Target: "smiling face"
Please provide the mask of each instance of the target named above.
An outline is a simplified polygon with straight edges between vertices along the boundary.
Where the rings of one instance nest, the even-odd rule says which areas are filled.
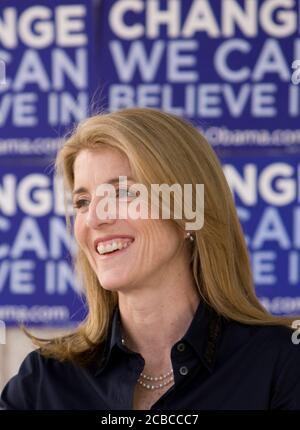
[[[136,182],[128,179],[132,174],[128,159],[124,154],[113,148],[104,147],[99,150],[82,150],[77,157],[74,164],[74,192],[73,203],[76,208],[76,214],[74,228],[76,240],[88,259],[102,287],[108,290],[123,291],[127,289],[152,287],[158,285],[166,279],[170,282],[173,278],[177,280],[183,270],[188,270],[189,258],[184,239],[184,232],[180,232],[173,222],[169,220],[149,219],[117,219],[99,218],[96,212],[96,208],[101,198],[96,195],[96,190],[99,185],[107,183],[120,176],[127,176],[127,183],[128,187]],[[107,237],[109,243],[115,242],[114,248],[123,248],[110,254],[100,255],[108,249],[101,241]],[[121,200],[129,202],[134,198],[123,193],[119,202],[121,206]],[[118,181],[114,186],[118,188]]]

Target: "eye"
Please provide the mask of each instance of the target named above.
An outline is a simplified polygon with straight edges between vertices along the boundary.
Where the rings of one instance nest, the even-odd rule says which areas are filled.
[[[74,202],[73,207],[77,209],[84,208],[82,207],[87,207],[89,204],[89,200],[85,199],[78,199],[78,200]]]
[[[137,196],[139,193],[139,191],[135,191],[133,192],[128,189],[123,189],[119,188],[121,189],[116,189],[116,196],[121,198],[128,197],[137,197]]]

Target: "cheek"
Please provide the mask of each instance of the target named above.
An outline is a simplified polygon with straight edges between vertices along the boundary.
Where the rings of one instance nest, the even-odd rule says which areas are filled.
[[[84,243],[84,238],[86,237],[85,230],[85,223],[83,219],[81,214],[77,214],[75,218],[74,225],[74,235],[77,242],[81,245]]]

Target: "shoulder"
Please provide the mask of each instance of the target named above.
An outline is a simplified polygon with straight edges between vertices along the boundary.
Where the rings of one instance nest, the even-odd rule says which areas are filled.
[[[287,359],[294,360],[300,359],[300,332],[289,327],[281,325],[250,325],[239,323],[231,320],[228,324],[225,324],[224,336],[227,344],[238,348],[244,345],[248,345],[250,349],[256,350],[259,355],[265,354],[272,358],[273,363]]]
[[[283,409],[300,410],[300,340],[297,331],[286,327],[269,327],[265,332],[266,345],[273,351],[274,357],[272,396],[270,406],[271,409]]]
[[[32,374],[36,378],[41,376],[47,373],[63,371],[62,372],[73,370],[74,371],[76,367],[69,361],[61,361],[57,359],[49,357],[44,356],[39,349],[37,349],[28,354],[22,363],[20,367],[18,375],[27,376]]]
[[[223,334],[226,341],[233,345],[240,346],[240,344],[251,343],[254,345],[252,346],[258,345],[262,348],[271,350],[274,352],[287,351],[293,351],[296,353],[300,352],[300,330],[299,334],[293,329],[282,325],[256,325],[244,324],[231,320],[224,322],[224,330]]]
[[[222,344],[223,357],[225,360],[236,353],[239,358],[239,362],[246,366],[248,374],[252,369],[255,376],[263,381],[268,381],[270,398],[270,409],[293,409],[300,410],[300,335],[297,330],[288,327],[276,325],[272,326],[264,325],[248,325],[230,321],[224,326],[224,336]]]
[[[27,355],[22,363],[18,372],[5,386],[0,398],[0,408],[21,410],[26,409],[37,409],[38,402],[45,390],[49,389],[51,384],[61,380],[62,384],[66,379],[70,379],[80,370],[70,362],[61,362],[52,358],[47,358],[42,355],[39,350],[35,350]]]
[[[274,364],[278,367],[288,363],[290,365],[294,364],[299,366],[300,358],[300,337],[298,340],[298,333],[294,329],[283,326],[256,326],[253,330],[253,334],[255,337],[258,345],[260,345],[263,350],[272,354],[274,359]]]

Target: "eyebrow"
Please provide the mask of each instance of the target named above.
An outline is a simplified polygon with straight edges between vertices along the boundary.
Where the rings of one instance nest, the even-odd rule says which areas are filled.
[[[78,194],[89,191],[84,187],[80,187],[73,191],[73,196],[77,194]],[[106,182],[106,184],[110,184],[115,185],[113,184],[119,183],[119,181],[119,177],[115,177],[117,178],[110,179],[110,180]],[[134,181],[134,180],[130,175],[128,178],[127,176],[127,181]],[[121,181],[120,184],[124,183],[124,181]]]

